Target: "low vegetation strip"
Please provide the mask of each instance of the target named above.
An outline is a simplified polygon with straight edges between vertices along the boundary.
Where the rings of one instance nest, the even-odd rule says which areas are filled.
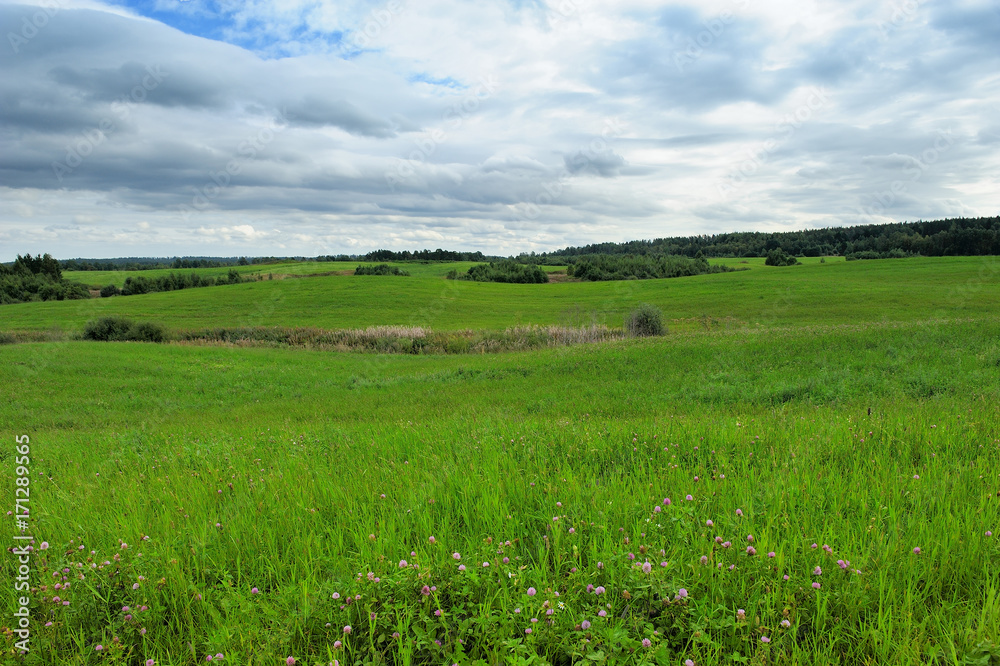
[[[434,331],[420,327],[392,326],[378,326],[361,329],[331,330],[303,327],[249,327],[217,328],[182,333],[177,337],[180,342],[198,344],[224,344],[249,347],[301,347],[319,350],[364,352],[394,354],[444,354],[518,351],[621,339],[628,337],[625,331],[601,325],[582,327],[542,326],[523,326],[494,331]]]

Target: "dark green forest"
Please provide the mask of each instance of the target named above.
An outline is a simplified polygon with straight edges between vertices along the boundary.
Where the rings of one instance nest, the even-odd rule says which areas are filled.
[[[1000,217],[984,217],[826,228],[789,232],[740,232],[682,237],[672,237],[616,243],[610,242],[562,249],[547,253],[522,255],[518,259],[527,263],[565,264],[568,257],[587,255],[680,255],[694,258],[699,252],[706,257],[730,258],[737,257],[765,257],[771,252],[779,249],[792,256],[807,257],[840,255],[852,259],[890,258],[910,256],[965,256],[1000,255]]]

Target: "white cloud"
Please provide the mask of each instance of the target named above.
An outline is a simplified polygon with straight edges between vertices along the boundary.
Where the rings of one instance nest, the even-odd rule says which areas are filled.
[[[0,231],[5,253],[51,251],[59,256],[135,254],[205,254],[271,254],[277,241],[291,253],[311,255],[429,244],[507,253],[602,241],[754,228],[777,229],[853,223],[898,180],[907,187],[878,213],[879,220],[995,214],[1000,203],[997,111],[1000,106],[1000,14],[991,4],[922,1],[910,12],[895,17],[892,3],[717,0],[707,3],[577,0],[460,2],[456,0],[183,2],[159,0],[155,10],[207,38],[184,33],[125,8],[68,0],[28,40],[0,46]],[[38,8],[0,1],[0,28],[17,33]],[[954,139],[931,162],[923,158],[944,132]],[[827,97],[819,106],[808,101],[817,89]]]

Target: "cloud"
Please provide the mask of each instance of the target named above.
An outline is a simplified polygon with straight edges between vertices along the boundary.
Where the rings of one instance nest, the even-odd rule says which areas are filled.
[[[220,2],[65,0],[49,15],[36,4],[0,4],[0,237],[9,255],[26,251],[73,255],[252,253],[324,254],[427,243],[508,253],[599,241],[744,229],[789,229],[860,222],[897,182],[906,186],[878,211],[878,220],[995,214],[1000,204],[998,140],[1000,15],[994,3],[940,0],[884,6],[853,0],[838,3],[720,0],[705,2],[487,0],[479,4],[444,0],[327,3],[311,0]]]

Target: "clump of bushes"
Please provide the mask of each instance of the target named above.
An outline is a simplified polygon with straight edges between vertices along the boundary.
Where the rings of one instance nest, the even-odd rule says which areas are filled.
[[[384,276],[388,275],[401,276],[410,276],[409,272],[385,263],[374,265],[359,265],[355,270],[355,275],[365,275]]]
[[[667,330],[663,322],[661,309],[645,302],[631,311],[625,318],[624,327],[629,336],[634,337],[660,336],[665,334]]]
[[[109,316],[87,322],[82,336],[85,340],[104,341],[128,341],[161,343],[167,339],[166,331],[162,325],[152,322],[135,322],[128,318],[115,316]]]
[[[765,265],[770,266],[790,266],[800,264],[797,258],[788,254],[781,248],[777,248],[768,252],[765,262]]]
[[[525,283],[537,284],[549,282],[548,274],[537,265],[533,264],[524,264],[511,260],[504,260],[496,262],[491,262],[487,264],[478,264],[468,269],[467,273],[461,275],[454,268],[445,276],[449,279],[476,281],[480,282]]]
[[[18,255],[13,265],[0,264],[0,304],[4,304],[37,301],[84,299],[90,298],[89,290],[84,284],[62,278],[59,263],[49,254],[32,257],[30,253],[24,256]]]

